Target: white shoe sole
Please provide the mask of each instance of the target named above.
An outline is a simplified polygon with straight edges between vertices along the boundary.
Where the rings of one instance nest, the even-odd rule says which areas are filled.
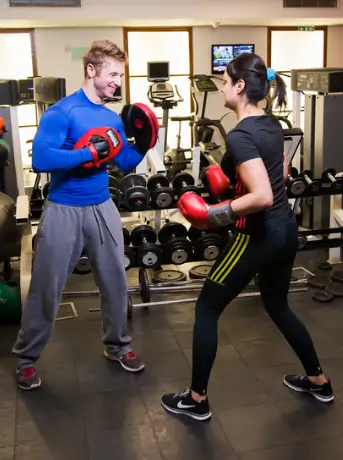
[[[208,420],[211,416],[212,415],[210,411],[208,414],[202,415],[198,415],[190,413],[185,411],[172,408],[164,404],[162,400],[161,403],[162,407],[168,411],[169,412],[180,415],[185,415],[199,421],[203,421]]]
[[[42,382],[41,383],[41,379],[38,380],[40,381],[36,384],[32,385],[29,387],[25,387],[21,386],[18,382],[17,385],[20,389],[21,389],[25,391],[28,391],[36,389],[40,387]]]
[[[120,361],[120,358],[107,354],[105,350],[104,355],[104,357],[109,360],[111,361],[118,362],[122,367],[124,369],[129,372],[136,373],[134,372],[138,372],[144,369],[145,368],[145,364],[143,364],[137,368],[131,368],[125,365],[121,359]]]
[[[321,402],[326,403],[332,402],[334,399],[334,395],[326,397],[319,395],[314,392],[297,387],[290,384],[289,384],[284,377],[283,382],[285,385],[286,386],[294,391],[300,392],[307,393],[311,395],[316,399]]]

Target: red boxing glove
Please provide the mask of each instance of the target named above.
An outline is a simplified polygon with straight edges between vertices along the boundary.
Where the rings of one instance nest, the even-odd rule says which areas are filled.
[[[203,181],[204,185],[208,187],[212,195],[218,198],[226,192],[231,185],[230,181],[226,175],[222,171],[221,167],[215,165],[211,165],[206,168],[203,174]]]
[[[231,209],[231,199],[215,205],[208,205],[203,198],[193,192],[185,192],[178,201],[178,207],[185,218],[195,227],[199,229],[208,229],[230,225],[236,221],[236,219]]]
[[[98,167],[103,163],[107,162],[118,154],[122,147],[122,139],[118,132],[109,127],[99,127],[97,128],[93,128],[87,131],[75,144],[73,150],[80,149],[88,147],[93,157],[93,161],[83,163],[81,167],[90,168],[95,166]]]

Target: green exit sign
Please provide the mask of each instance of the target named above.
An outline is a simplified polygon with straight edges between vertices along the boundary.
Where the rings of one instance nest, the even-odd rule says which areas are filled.
[[[310,30],[310,32],[315,31],[315,26],[299,26],[298,29],[298,31],[305,31],[309,32]]]

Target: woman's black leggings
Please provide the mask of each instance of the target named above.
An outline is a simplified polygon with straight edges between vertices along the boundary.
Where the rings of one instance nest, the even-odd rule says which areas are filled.
[[[262,300],[266,311],[284,336],[299,358],[303,365],[307,375],[314,376],[322,373],[318,358],[311,338],[304,325],[290,309],[287,300],[292,270],[297,248],[297,226],[292,210],[290,212],[274,220],[267,222],[263,235],[256,236],[240,233],[235,233],[234,237],[222,252],[212,268],[204,285],[196,305],[193,341],[193,355],[192,390],[201,395],[206,394],[211,370],[216,356],[218,339],[217,334],[217,325],[219,317],[229,303],[243,290],[256,274],[259,274],[259,282]]]

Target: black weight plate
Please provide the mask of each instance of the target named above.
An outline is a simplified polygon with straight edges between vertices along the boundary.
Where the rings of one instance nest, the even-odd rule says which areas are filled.
[[[157,184],[160,184],[161,187],[169,187],[169,180],[165,175],[161,174],[155,174],[149,178],[147,183],[147,187],[149,191],[153,191],[156,190],[157,186]]]
[[[139,270],[139,284],[141,288],[141,294],[142,302],[147,303],[151,301],[151,297],[150,286],[148,276],[145,269],[141,267]]]
[[[183,189],[178,192],[178,196],[181,197],[182,195],[183,194],[187,192],[192,192],[197,194],[201,194],[200,189],[194,185],[188,185],[183,188]]]
[[[334,271],[333,272],[331,276],[332,280],[338,283],[343,283],[343,270],[336,270]]]
[[[220,251],[219,247],[215,245],[211,245],[211,246],[206,247],[203,252],[204,259],[210,261],[216,260],[219,255]]]
[[[142,267],[149,268],[159,267],[161,263],[162,259],[162,252],[160,246],[154,243],[149,243],[139,246],[137,249],[137,264]]]
[[[135,252],[133,247],[128,246],[124,246],[124,257],[125,269],[126,271],[130,269],[134,266],[135,262]]]
[[[180,172],[174,176],[172,183],[173,188],[178,192],[186,185],[190,186],[196,184],[192,175],[188,173]]]
[[[123,235],[124,241],[124,245],[125,245],[129,246],[131,241],[130,234],[129,230],[127,228],[123,227],[122,228]]]
[[[324,290],[320,290],[322,291],[317,291],[313,294],[312,298],[316,301],[322,303],[327,303],[332,301],[334,297],[332,294]]]
[[[165,253],[168,258],[169,262],[168,263],[179,265],[183,264],[187,262],[191,256],[193,247],[191,242],[185,238],[176,238],[168,243],[165,247]]]
[[[121,207],[120,206],[122,202],[122,195],[119,189],[111,187],[109,187],[109,189],[110,197],[117,207]]]
[[[307,243],[307,239],[305,235],[299,234],[298,235],[298,248],[299,250],[303,249],[306,245]]]
[[[108,176],[109,182],[108,187],[111,188],[119,189],[120,188],[120,184],[117,178],[109,174]]]
[[[131,240],[133,245],[136,246],[140,246],[141,244],[145,244],[141,240],[144,238],[146,239],[148,243],[155,243],[157,238],[155,230],[150,226],[148,225],[143,225],[145,224],[135,227],[131,232]]]
[[[161,228],[158,234],[158,239],[162,244],[166,244],[172,240],[174,238],[187,238],[187,228],[182,224],[178,222],[168,222]]]
[[[74,273],[81,275],[83,275],[91,273],[91,266],[88,257],[83,255],[83,256],[80,257],[74,269]]]
[[[203,235],[207,233],[205,232],[207,231],[198,229],[192,226],[190,226],[188,230],[188,236],[190,240],[194,243]]]
[[[212,267],[212,265],[205,264],[201,264],[193,267],[189,270],[189,274],[190,278],[195,279],[202,279],[207,277]]]
[[[154,283],[169,282],[185,281],[187,277],[186,278],[186,274],[180,271],[176,270],[160,270],[162,271],[158,271],[154,272],[152,276],[152,280]]]
[[[294,179],[289,185],[290,192],[295,196],[299,196],[303,194],[306,188],[306,184],[304,180],[297,178],[298,179]]]
[[[49,193],[49,182],[48,182],[43,186],[42,193],[44,199],[47,198],[47,197]]]
[[[149,191],[145,188],[140,186],[134,186],[129,188],[124,192],[123,201],[126,208],[131,211],[142,211],[147,209],[150,199],[150,195]]]
[[[326,287],[330,282],[331,281],[330,278],[326,277],[314,276],[312,276],[308,278],[307,284],[312,287],[322,289]]]
[[[161,188],[151,192],[151,199],[153,206],[158,208],[161,209],[165,209],[171,206],[172,202],[174,198],[174,192],[172,188]]]
[[[34,234],[32,237],[32,249],[34,252],[36,239],[37,234]]]
[[[146,188],[146,182],[145,178],[141,175],[137,174],[129,174],[123,178],[120,184],[120,188],[123,193],[129,188],[136,186],[138,186]]]
[[[343,298],[343,284],[339,283],[332,282],[325,287],[325,291],[328,293],[332,294],[335,297]]]
[[[321,270],[332,270],[333,266],[328,262],[320,262],[322,263],[318,263],[317,268]],[[343,273],[342,271],[342,275],[343,277]],[[343,280],[342,281],[343,283]]]
[[[132,300],[130,296],[128,296],[127,314],[127,318],[132,320],[133,310]]]

